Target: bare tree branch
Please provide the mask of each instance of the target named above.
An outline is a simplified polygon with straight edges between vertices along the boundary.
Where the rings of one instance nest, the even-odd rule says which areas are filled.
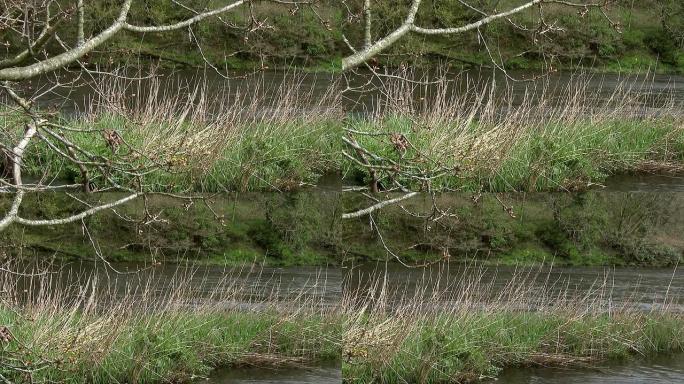
[[[372,213],[389,205],[395,204],[413,197],[417,195],[420,192],[410,192],[399,197],[387,200],[384,200],[367,208],[359,210],[354,212],[342,214],[342,219],[349,219],[361,217]]]

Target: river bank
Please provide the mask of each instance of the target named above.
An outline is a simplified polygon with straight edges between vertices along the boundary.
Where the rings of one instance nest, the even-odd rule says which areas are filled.
[[[164,196],[150,196],[147,201],[137,200],[112,211],[89,217],[83,221],[54,227],[49,231],[28,227],[12,227],[0,233],[2,260],[22,260],[94,261],[102,259],[114,262],[135,262],[229,266],[274,266],[305,265],[314,266],[337,265],[340,234],[338,228],[341,201],[336,191],[320,190],[316,192],[282,193],[252,193],[199,196],[192,201]],[[31,217],[43,217],[68,215],[81,209],[83,204],[62,193],[46,195],[40,194],[29,196],[23,213]],[[99,201],[115,198],[115,193],[82,196],[83,201],[93,204]],[[160,219],[150,221],[149,212],[159,215]],[[0,206],[8,201],[0,198]]]
[[[148,83],[116,80],[94,85],[105,91],[72,113],[51,112],[49,101],[44,110],[54,121],[53,129],[61,132],[93,159],[103,157],[127,166],[137,166],[149,170],[141,181],[122,172],[91,172],[90,180],[95,190],[116,183],[122,187],[141,187],[153,191],[193,193],[302,190],[315,186],[323,175],[342,175],[344,184],[391,189],[397,182],[405,188],[444,191],[487,192],[583,191],[603,184],[612,175],[649,173],[674,174],[684,172],[684,129],[681,94],[665,79],[656,84],[647,79],[612,79],[605,88],[602,80],[578,75],[518,88],[491,85],[494,79],[468,80],[469,73],[429,86],[419,87],[409,80],[390,79],[365,99],[346,100],[338,81],[327,79],[321,84],[315,79],[285,75],[281,78],[255,78],[233,90],[228,83],[210,86],[187,79],[152,80]],[[25,157],[26,173],[36,178],[53,178],[68,183],[81,183],[82,173],[75,164],[65,164],[51,141],[46,139],[30,146]],[[11,112],[2,114],[0,122],[9,136],[19,136],[25,120]],[[111,144],[104,133],[113,132],[124,141]]]
[[[674,266],[683,261],[684,247],[680,234],[684,230],[682,193],[673,192],[615,192],[595,191],[572,194],[491,194],[449,193],[432,196],[423,194],[406,201],[400,206],[389,206],[374,215],[373,228],[363,219],[341,220],[341,213],[365,207],[368,201],[361,195],[321,190],[295,193],[256,193],[210,196],[191,203],[166,196],[151,196],[145,201],[135,201],[112,212],[103,212],[80,223],[57,226],[48,231],[27,227],[10,227],[0,235],[3,259],[43,260],[136,262],[225,266],[289,266],[294,265],[331,266],[352,266],[360,263],[385,262],[418,265],[447,260],[454,263],[478,262],[493,265],[525,266],[551,263],[558,266],[639,266],[643,267]],[[61,217],[77,212],[83,204],[64,194],[29,196],[23,212],[27,217]],[[450,214],[435,224],[424,222],[435,207]],[[113,194],[98,194],[84,198],[90,203],[114,199]],[[148,219],[145,208],[163,219],[143,224]]]
[[[190,382],[208,376],[215,367],[303,367],[321,363],[340,362],[342,322],[334,307],[321,306],[320,302],[297,291],[285,291],[287,298],[279,298],[277,285],[264,287],[259,298],[250,296],[250,287],[243,285],[232,275],[212,284],[206,295],[198,295],[194,280],[203,278],[181,271],[170,280],[155,280],[143,271],[124,282],[111,297],[112,280],[98,280],[96,275],[85,276],[65,275],[48,271],[39,276],[17,276],[3,271],[0,277],[4,289],[0,317],[3,352],[0,356],[0,377],[11,382],[35,382],[108,383],[113,382],[132,383]],[[124,276],[106,268],[108,278],[124,280]]]
[[[510,275],[500,270],[507,287],[494,289],[483,269],[466,269],[460,278],[449,277],[443,269],[432,272],[412,270],[424,278],[407,278],[393,270],[364,270],[364,281],[350,279],[360,271],[351,271],[340,288],[340,272],[295,269],[242,271],[178,269],[158,271],[119,264],[101,265],[95,270],[65,265],[52,267],[47,274],[30,276],[2,272],[3,299],[0,314],[3,335],[0,374],[16,383],[26,379],[77,382],[191,382],[213,375],[214,369],[225,369],[216,379],[242,376],[241,369],[277,369],[339,366],[341,358],[344,382],[470,382],[495,377],[506,367],[588,367],[607,362],[630,362],[632,358],[682,351],[684,343],[683,295],[681,278],[656,278],[648,297],[655,305],[645,309],[598,269],[590,273],[599,280],[593,283],[578,275],[566,283],[538,269],[536,278],[521,269]],[[639,269],[628,279],[641,281]],[[288,286],[293,274],[302,276]],[[576,291],[571,288],[581,281],[583,285]],[[321,377],[331,376],[326,368]]]
[[[679,298],[666,296],[655,300],[661,305],[644,309],[626,297],[613,301],[610,273],[594,282],[589,290],[574,291],[573,281],[558,281],[542,272],[537,280],[522,270],[508,277],[505,289],[494,288],[487,274],[476,268],[467,270],[459,278],[441,270],[436,273],[416,271],[418,278],[410,279],[379,267],[378,274],[369,277],[360,285],[352,283],[347,298],[359,310],[345,333],[343,374],[347,383],[381,382],[385,383],[418,382],[424,383],[475,382],[496,378],[507,369],[508,375],[522,367],[561,367],[571,372],[571,368],[589,367],[608,362],[623,361],[660,354],[681,353],[684,347],[684,319],[681,312],[670,312],[672,300],[679,302]]]
[[[584,193],[568,194],[559,193],[497,194],[444,193],[433,196],[422,194],[405,201],[400,205],[389,206],[374,214],[373,227],[369,227],[363,218],[342,221],[344,240],[344,264],[348,266],[371,261],[398,263],[417,266],[442,261],[467,263],[473,261],[493,265],[510,265],[517,266],[545,264],[580,266],[584,265],[637,266],[674,266],[681,262],[684,252],[680,234],[684,224],[681,220],[684,203],[679,192],[606,192],[598,190]],[[347,195],[342,197],[348,213],[367,206],[367,198],[356,195]],[[436,209],[440,221],[431,221]]]
[[[475,33],[446,37],[411,38],[401,42],[379,57],[379,66],[396,66],[407,60],[414,66],[426,67],[449,63],[454,66],[489,67],[492,60],[482,45],[483,40],[497,47],[495,59],[510,69],[573,68],[583,65],[605,71],[633,72],[657,69],[664,72],[681,72],[684,65],[681,46],[675,33],[681,26],[677,12],[682,10],[673,2],[668,9],[662,1],[645,1],[628,5],[609,7],[601,11],[589,9],[580,16],[573,8],[549,6],[545,13],[548,24],[557,23],[557,28],[544,34],[549,38],[538,39],[527,29],[536,24],[538,15],[532,10],[515,16],[512,23],[495,23]],[[248,70],[297,66],[321,70],[333,71],[339,68],[339,60],[351,52],[344,42],[343,35],[356,47],[363,38],[361,3],[349,3],[344,7],[333,1],[319,1],[315,7],[281,5],[265,3],[250,5],[250,12],[238,11],[225,14],[219,20],[209,19],[189,34],[185,31],[160,34],[150,33],[141,38],[138,34],[122,33],[107,44],[106,54],[92,54],[83,61],[105,67],[133,61],[156,62],[169,66],[205,67],[205,59],[222,70],[231,69]],[[145,25],[164,25],[189,17],[193,13],[163,4],[134,5],[131,14],[131,23]],[[424,8],[418,18],[427,26],[461,25],[479,19],[480,13],[466,7],[435,6]],[[408,9],[386,0],[380,0],[373,3],[374,24],[372,34],[375,38],[386,35],[406,17]],[[96,1],[86,12],[86,20],[106,20],[114,16],[103,1]],[[71,41],[76,37],[75,27],[66,25],[62,38]],[[518,3],[507,1],[497,4],[499,10],[511,8]],[[21,43],[12,41],[13,34],[7,34],[10,47],[22,47]],[[185,5],[199,10],[203,5],[193,1]],[[264,23],[252,33],[246,32],[254,28],[255,19]],[[48,49],[57,51],[61,48],[56,44],[48,44]],[[494,9],[482,4],[484,11],[494,13]],[[606,11],[612,22],[606,21],[601,13]]]

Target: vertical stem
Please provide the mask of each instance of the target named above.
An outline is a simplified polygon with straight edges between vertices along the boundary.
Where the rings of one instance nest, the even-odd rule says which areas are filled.
[[[77,46],[82,46],[85,40],[84,31],[85,16],[84,18],[84,4],[83,0],[78,0],[78,27]]]
[[[364,13],[365,27],[365,31],[364,50],[371,46],[372,42],[372,35],[371,31],[372,21],[371,0],[364,0]]]

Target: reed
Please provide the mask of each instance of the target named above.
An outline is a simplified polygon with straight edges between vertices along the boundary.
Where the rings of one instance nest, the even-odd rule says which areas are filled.
[[[0,380],[7,382],[134,383],[183,382],[208,375],[214,367],[247,365],[261,367],[304,366],[322,361],[338,361],[341,352],[340,345],[341,324],[334,315],[336,308],[322,305],[320,297],[305,289],[288,295],[281,291],[276,280],[258,289],[249,286],[245,277],[250,271],[227,275],[218,282],[205,280],[184,269],[180,269],[173,277],[155,277],[153,273],[143,272],[122,282],[117,274],[84,276],[70,276],[58,273],[45,273],[38,276],[18,276],[3,270],[0,279],[3,294],[0,309],[0,324],[6,338],[1,341],[0,364]],[[202,296],[200,286],[209,287],[208,293]],[[311,290],[320,289],[320,285],[313,284]],[[318,278],[322,282],[326,275],[322,274]]]
[[[512,87],[465,78],[447,79],[432,83],[423,78],[414,78],[414,74],[407,72],[398,79],[387,79],[382,96],[378,97],[366,118],[357,119],[350,124],[350,131],[361,146],[367,150],[379,172],[384,172],[381,182],[390,186],[394,180],[406,186],[425,188],[426,180],[434,190],[544,191],[585,189],[602,182],[611,174],[634,172],[681,172],[684,152],[684,117],[681,104],[675,100],[673,91],[655,89],[650,75],[640,79],[625,78],[614,85],[607,85],[608,95],[591,87],[594,76],[577,74],[564,83],[553,84],[543,78],[531,83],[522,91],[514,93]],[[408,144],[404,149],[389,139],[393,135],[402,135]],[[353,162],[348,163],[360,173],[367,174],[366,169]]]
[[[345,108],[360,108],[342,101],[356,98],[334,81],[322,89],[299,73],[287,73],[284,80],[273,83],[267,76],[254,77],[240,86],[230,81],[208,84],[206,78],[183,82],[153,78],[140,82],[117,77],[94,81],[91,87],[96,91],[86,110],[76,116],[61,116],[59,123],[89,132],[73,133],[72,140],[86,150],[104,157],[155,165],[156,171],[145,173],[144,182],[150,191],[203,192],[261,190],[293,190],[315,185],[323,173],[342,173],[351,183],[366,184],[371,177],[369,169],[375,169],[385,190],[398,183],[410,189],[426,188],[427,183],[432,190],[491,191],[536,191],[583,190],[602,184],[609,175],[624,173],[679,173],[684,171],[684,109],[672,89],[657,89],[651,75],[606,84],[602,91],[597,75],[577,74],[558,84],[542,78],[521,89],[506,84],[442,75],[424,79],[405,71],[386,78],[372,92],[366,109],[347,114]],[[81,172],[40,141],[26,155],[27,172],[37,177],[59,177],[77,180]],[[117,131],[134,150],[114,155],[100,132]],[[4,136],[22,126],[13,113],[4,113],[0,118]],[[358,157],[357,149],[347,147],[342,138],[355,140],[368,154],[370,165]],[[110,176],[123,183],[136,183],[114,174]],[[399,148],[391,137],[407,140]]]
[[[673,311],[671,297],[655,304],[648,310],[642,310],[633,300],[616,301],[611,296],[610,274],[600,279],[587,292],[576,292],[569,283],[544,276],[541,268],[536,272],[517,273],[503,289],[495,290],[490,280],[483,279],[483,269],[473,268],[456,281],[448,280],[444,271],[424,274],[414,287],[400,285],[390,288],[383,274],[368,279],[369,283],[359,288],[346,291],[343,306],[347,312],[348,323],[344,336],[343,375],[347,383],[403,383],[407,382],[426,383],[472,382],[495,377],[503,368],[525,366],[586,366],[600,362],[684,350],[684,316]]]

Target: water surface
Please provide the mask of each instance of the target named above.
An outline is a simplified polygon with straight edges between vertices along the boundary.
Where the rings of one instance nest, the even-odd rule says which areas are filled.
[[[392,301],[398,302],[403,299],[414,297],[432,297],[436,293],[445,306],[460,300],[496,301],[503,295],[509,300],[525,299],[525,305],[552,305],[556,302],[579,300],[587,302],[602,310],[608,311],[625,306],[642,310],[666,310],[674,312],[684,312],[684,271],[673,268],[597,267],[555,267],[551,266],[535,267],[483,267],[453,263],[436,265],[428,268],[408,268],[395,264],[370,264],[354,268],[346,284],[346,289],[356,289],[364,295],[379,295],[379,289],[373,285],[379,281]],[[469,287],[475,287],[466,299],[462,294]],[[505,293],[520,289],[512,296]]]
[[[342,376],[340,367],[327,367],[302,368],[285,368],[275,369],[253,368],[244,368],[220,370],[214,373],[209,380],[204,382],[210,384],[273,384],[277,383],[288,384],[338,384],[342,382]]]
[[[503,372],[496,380],[489,383],[515,384],[648,384],[667,384],[684,383],[684,354],[667,356],[660,356],[648,359],[633,361],[628,363],[609,365],[588,369],[552,369],[548,368],[526,369],[510,369]]]

